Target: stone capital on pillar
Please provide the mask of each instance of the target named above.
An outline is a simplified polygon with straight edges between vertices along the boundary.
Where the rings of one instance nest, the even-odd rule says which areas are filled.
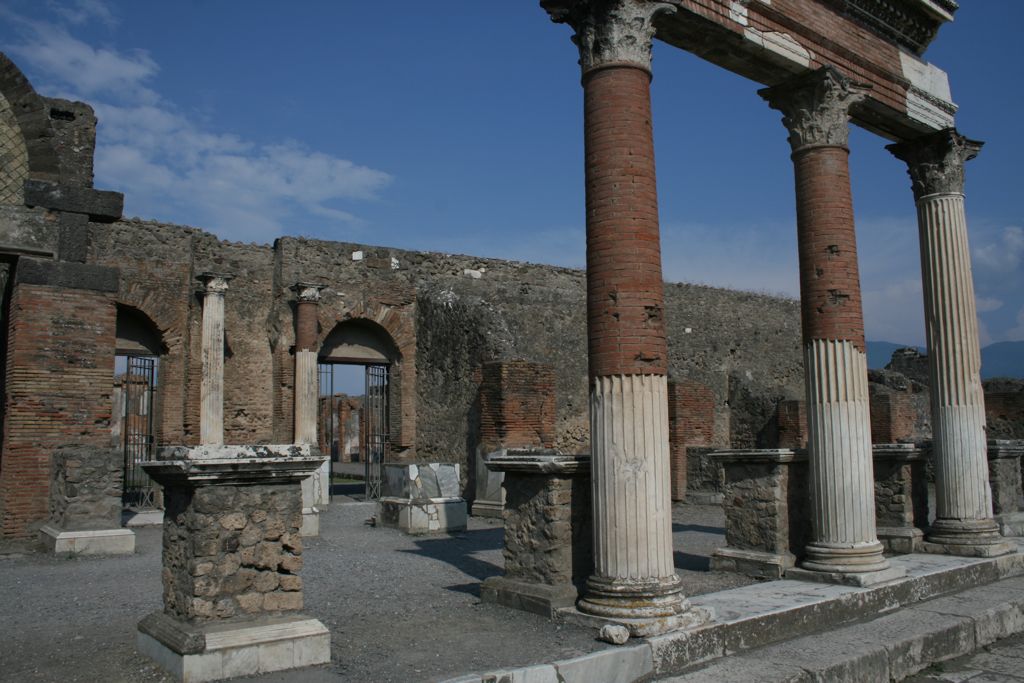
[[[810,148],[826,146],[847,148],[849,132],[849,108],[863,100],[869,87],[852,81],[833,67],[826,66],[771,87],[760,90],[759,95],[767,101],[770,107],[783,112],[783,124],[789,132],[789,141],[794,153]]]
[[[548,11],[553,21],[568,24],[575,30],[573,41],[579,49],[581,70],[585,74],[592,70],[606,66],[633,66],[650,72],[652,40],[655,34],[654,18],[662,13],[672,14],[677,8],[671,3],[642,0],[541,0],[541,6]]]
[[[952,127],[913,140],[892,144],[886,147],[893,155],[907,163],[915,199],[919,200],[926,196],[938,194],[963,194],[965,181],[964,170],[965,162],[974,158],[979,152],[984,143],[969,139],[961,135]]]
[[[315,283],[298,282],[291,288],[296,292],[298,302],[303,303],[319,303],[321,296],[321,291],[327,286],[323,284]]]
[[[216,294],[223,295],[227,290],[229,286],[229,281],[234,278],[232,275],[220,273],[204,272],[195,277],[203,283],[203,294]]]

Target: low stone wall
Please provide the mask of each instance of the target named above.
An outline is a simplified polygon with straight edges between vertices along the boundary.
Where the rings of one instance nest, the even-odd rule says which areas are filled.
[[[52,458],[52,475],[49,506],[51,523],[60,529],[68,531],[110,529],[120,528],[121,523],[123,472],[123,455],[119,449],[90,446],[71,446],[57,449]]]
[[[303,606],[302,579],[297,575],[303,565],[301,536],[301,492],[298,486],[263,484],[245,487],[209,486],[193,490],[179,489],[167,491],[163,545],[164,559],[163,581],[165,613],[182,621],[197,622],[299,610]]]

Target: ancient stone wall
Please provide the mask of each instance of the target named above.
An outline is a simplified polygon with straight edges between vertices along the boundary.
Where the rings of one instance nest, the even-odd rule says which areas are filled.
[[[1000,378],[984,381],[987,433],[988,439],[1024,439],[1024,380],[1017,379]]]
[[[62,530],[116,529],[121,526],[122,498],[122,487],[124,471],[124,459],[121,449],[84,446],[73,446],[57,449],[52,458],[52,477],[50,497],[50,521]]]

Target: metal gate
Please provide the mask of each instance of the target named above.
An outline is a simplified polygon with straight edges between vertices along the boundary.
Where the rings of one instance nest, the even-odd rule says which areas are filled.
[[[381,484],[383,476],[383,466],[389,458],[388,381],[388,365],[367,365],[366,370],[363,418],[363,451],[365,455],[365,467],[366,495],[367,499],[379,499],[381,495]]]
[[[126,357],[125,371],[120,380],[121,392],[120,411],[123,440],[124,463],[123,504],[128,507],[152,508],[157,506],[157,487],[142,468],[142,463],[153,460],[155,452],[155,442],[153,426],[153,403],[157,380],[157,358],[152,356],[133,356]]]

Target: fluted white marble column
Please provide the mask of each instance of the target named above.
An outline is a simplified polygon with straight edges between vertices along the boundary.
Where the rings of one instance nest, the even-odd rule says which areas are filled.
[[[221,274],[205,273],[198,276],[204,285],[201,346],[202,364],[200,417],[200,445],[222,445],[224,441],[223,434],[224,340],[225,332],[224,321],[225,317],[224,298],[230,276]]]
[[[992,555],[1009,551],[1001,539],[993,514],[986,448],[984,397],[980,374],[980,351],[963,191],[965,162],[978,154],[982,144],[960,135],[952,128],[916,140],[888,146],[893,155],[907,162],[917,208],[930,380],[936,491],[936,518],[925,539],[948,553],[975,555]]]

